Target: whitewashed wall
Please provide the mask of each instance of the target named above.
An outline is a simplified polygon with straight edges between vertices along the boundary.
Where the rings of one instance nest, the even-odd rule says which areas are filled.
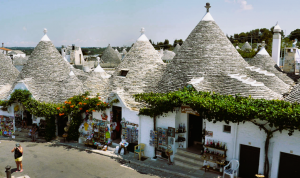
[[[272,153],[272,161],[269,162],[273,164],[270,166],[271,172],[270,177],[273,178],[277,178],[278,170],[279,170],[280,152],[282,152],[292,154],[300,156],[300,142],[299,144],[300,133],[299,131],[295,131],[292,136],[290,136],[288,135],[288,131],[283,131],[282,133],[278,132],[274,133],[274,137],[269,141],[273,144],[272,150],[268,151]]]
[[[153,130],[153,119],[148,116],[143,116],[143,115],[139,117],[139,143],[144,143],[146,145],[145,148],[145,156],[149,157],[151,158],[155,156],[154,153],[154,147],[149,145],[150,137],[150,130]]]
[[[241,144],[255,147],[260,148],[259,169],[259,173],[263,173],[264,157],[264,151],[266,135],[264,131],[259,129],[257,126],[247,121],[245,124],[238,124],[230,123],[231,127],[231,133],[227,133],[223,132],[223,125],[228,125],[223,122],[211,123],[213,122],[206,122],[206,127],[207,131],[213,131],[213,137],[206,137],[206,142],[208,138],[216,141],[225,142],[227,146],[227,160],[229,161],[234,158],[239,160],[240,150],[240,146]],[[270,178],[276,178],[278,173],[280,157],[280,152],[291,153],[289,154],[300,155],[300,142],[299,144],[300,132],[296,130],[292,136],[288,136],[288,131],[284,131],[281,133],[276,131],[273,138],[271,138],[269,148],[269,155],[268,153],[270,164]],[[237,130],[237,140],[235,145],[235,131]],[[234,155],[234,147],[236,144],[236,150]]]

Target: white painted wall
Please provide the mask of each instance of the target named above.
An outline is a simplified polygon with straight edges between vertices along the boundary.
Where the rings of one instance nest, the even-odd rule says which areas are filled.
[[[288,135],[288,131],[283,131],[282,133],[278,132],[274,133],[274,137],[270,140],[273,144],[272,153],[271,153],[273,158],[271,163],[272,163],[272,166],[270,166],[271,172],[270,177],[273,178],[277,178],[277,173],[278,175],[280,156],[280,152],[283,152],[300,156],[300,145],[299,143],[300,133],[299,131],[295,131],[292,136],[290,136]],[[290,152],[292,151],[293,153]]]
[[[150,130],[153,130],[153,119],[147,116],[142,115],[142,116],[139,117],[139,143],[144,143],[146,145],[145,148],[145,156],[149,157],[151,158],[155,156],[154,152],[155,148],[155,147],[149,145],[150,137]]]
[[[259,173],[263,173],[264,157],[264,147],[266,136],[265,131],[261,130],[255,125],[247,121],[245,124],[238,124],[230,123],[231,127],[231,134],[223,132],[223,126],[227,123],[221,122],[214,123],[210,122],[206,122],[206,127],[207,131],[213,131],[213,137],[206,137],[206,142],[208,138],[217,141],[225,142],[227,146],[227,161],[229,161],[235,157],[235,158],[239,160],[240,150],[240,145],[242,144],[255,147],[260,148],[259,169]],[[300,132],[296,130],[292,136],[288,136],[288,131],[283,131],[282,133],[278,132],[274,132],[274,137],[270,140],[269,151],[270,173],[270,178],[276,178],[278,173],[280,157],[280,152],[290,153],[291,151],[296,155],[300,155],[300,146],[299,142]],[[237,128],[237,143],[235,144],[235,131]],[[234,144],[236,147],[236,152],[234,155]]]

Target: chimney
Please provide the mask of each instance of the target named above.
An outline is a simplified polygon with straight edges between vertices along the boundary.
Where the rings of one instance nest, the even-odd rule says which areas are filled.
[[[2,48],[4,48],[4,43],[2,43]]]
[[[75,50],[75,44],[72,44],[72,50]]]

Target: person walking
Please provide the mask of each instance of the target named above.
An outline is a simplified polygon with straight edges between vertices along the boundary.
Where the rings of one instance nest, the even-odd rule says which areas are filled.
[[[16,147],[10,152],[14,152],[15,161],[17,166],[17,171],[15,172],[21,171],[19,172],[23,172],[22,160],[23,156],[23,149],[19,143],[16,143]],[[20,166],[21,170],[19,168]]]

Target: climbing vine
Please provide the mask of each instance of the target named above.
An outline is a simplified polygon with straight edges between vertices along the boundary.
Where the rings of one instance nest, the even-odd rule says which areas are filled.
[[[155,116],[163,116],[170,112],[175,111],[175,108],[184,105],[190,106],[193,110],[198,112],[201,116],[214,123],[219,122],[224,122],[229,124],[229,122],[236,123],[241,123],[250,122],[264,130],[267,135],[265,149],[265,158],[264,173],[266,177],[268,177],[269,171],[268,149],[269,145],[269,141],[272,137],[274,132],[288,130],[288,134],[291,136],[295,130],[300,130],[300,105],[297,103],[292,103],[281,100],[277,100],[255,99],[250,96],[248,97],[243,97],[239,95],[231,96],[233,95],[223,95],[212,92],[197,91],[192,88],[185,88],[182,90],[165,93],[144,93],[135,95],[135,101],[146,103],[146,107],[140,109],[139,114],[149,116],[153,118]]]

